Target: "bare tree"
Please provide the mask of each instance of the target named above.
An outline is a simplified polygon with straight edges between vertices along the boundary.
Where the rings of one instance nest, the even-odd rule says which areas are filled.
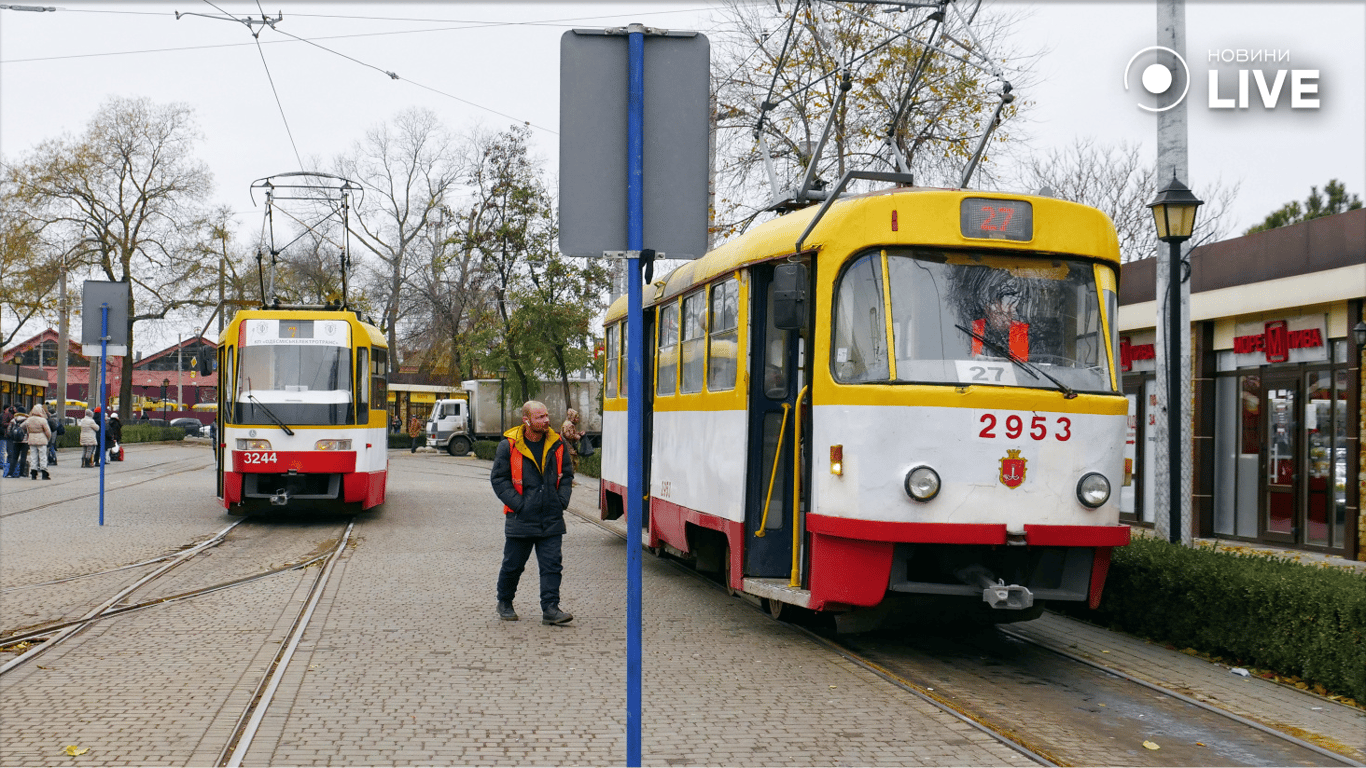
[[[716,138],[715,231],[723,237],[741,231],[772,202],[767,161],[771,157],[778,187],[794,188],[815,154],[817,186],[836,180],[847,170],[904,171],[934,184],[957,185],[1005,90],[1027,86],[1027,76],[1017,73],[1008,78],[1001,59],[1025,59],[1004,46],[1011,17],[982,11],[979,3],[940,3],[936,8],[802,0],[777,6],[731,1],[720,11],[726,26],[737,32],[719,36],[713,47]],[[1001,112],[1001,123],[1014,119],[1021,104],[1009,102]],[[817,155],[821,134],[833,114],[832,129],[826,147]],[[991,138],[998,147],[1007,135],[1000,130]]]
[[[354,212],[352,233],[379,263],[371,265],[367,282],[391,350],[398,351],[397,338],[404,295],[424,250],[430,227],[448,204],[446,199],[460,178],[460,159],[448,133],[431,110],[413,108],[399,113],[391,123],[372,127],[347,155],[336,160],[337,173],[363,185],[366,194]]]
[[[40,227],[26,215],[12,183],[0,178],[0,284],[3,288],[4,300],[0,308],[0,350],[10,344],[30,320],[54,318],[58,309],[52,295],[59,277],[60,256],[53,253],[52,244],[45,242]]]
[[[77,261],[88,263],[109,280],[131,283],[128,335],[131,350],[137,322],[162,318],[178,308],[213,304],[207,295],[210,285],[216,285],[217,266],[207,264],[201,242],[211,230],[203,205],[213,182],[206,166],[192,155],[198,137],[190,107],[182,104],[156,105],[149,100],[112,97],[95,114],[81,137],[49,140],[41,144],[27,160],[7,170],[28,219],[54,242],[62,242]],[[120,401],[125,419],[132,400],[132,367],[124,365],[120,387]]]
[[[1152,257],[1157,253],[1156,231],[1148,205],[1162,185],[1156,177],[1156,166],[1141,159],[1139,146],[1130,144],[1102,145],[1089,138],[1082,138],[1065,147],[1030,157],[1019,171],[1015,187],[1030,192],[1038,192],[1098,208],[1107,214],[1116,227],[1123,262]],[[1228,232],[1227,213],[1240,185],[1225,186],[1221,180],[1200,186],[1195,194],[1204,201],[1191,242],[1191,247],[1222,239]]]

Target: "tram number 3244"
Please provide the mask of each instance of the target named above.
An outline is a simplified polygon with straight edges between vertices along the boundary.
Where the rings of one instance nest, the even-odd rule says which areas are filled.
[[[1023,418],[1016,414],[1007,415],[1003,420],[996,414],[984,412],[978,420],[983,425],[978,436],[987,439],[993,439],[1001,436],[1013,440],[1019,438],[1026,433],[1026,425]],[[1036,415],[1030,419],[1027,430],[1029,437],[1037,442],[1047,439],[1050,434],[1058,441],[1068,441],[1072,435],[1072,423],[1069,417],[1059,416],[1050,424],[1048,417]]]
[[[247,452],[242,454],[244,464],[274,464],[277,460],[277,455],[273,452]]]

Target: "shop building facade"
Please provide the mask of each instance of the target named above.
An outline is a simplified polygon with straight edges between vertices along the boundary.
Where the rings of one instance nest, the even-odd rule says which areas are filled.
[[[1366,560],[1366,519],[1360,514],[1366,471],[1359,438],[1366,425],[1362,375],[1363,344],[1357,332],[1366,299],[1366,208],[1203,246],[1190,253],[1192,404],[1192,536],[1254,542]],[[1121,369],[1130,401],[1132,481],[1121,493],[1122,517],[1132,525],[1151,526],[1162,490],[1154,487],[1153,452],[1167,449],[1155,440],[1155,425],[1164,421],[1156,377],[1155,327],[1161,316],[1155,290],[1156,258],[1123,265],[1120,297]]]

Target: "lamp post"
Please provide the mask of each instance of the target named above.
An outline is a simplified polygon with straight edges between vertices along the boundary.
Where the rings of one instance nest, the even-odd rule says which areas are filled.
[[[162,383],[161,392],[161,397],[163,408],[163,421],[166,421],[167,409],[167,394],[170,383],[168,378],[164,378]]]
[[[1354,339],[1359,350],[1366,346],[1366,321],[1358,321],[1353,328],[1353,333]]]
[[[21,352],[12,357],[12,362],[15,366],[15,381],[11,397],[12,404],[16,407],[17,412],[19,409],[19,398],[20,386],[19,382],[20,374],[20,367],[23,362],[23,356]]]
[[[1180,321],[1181,244],[1191,237],[1198,207],[1204,203],[1174,176],[1171,181],[1148,206],[1153,212],[1158,239],[1169,245],[1169,263],[1167,309],[1168,317],[1168,377],[1167,394],[1169,461],[1169,540],[1173,543],[1181,543],[1182,492],[1181,469],[1188,446],[1183,446],[1182,433],[1183,394],[1181,384],[1183,334]]]
[[[500,384],[500,432],[505,429],[505,398],[504,394],[505,388],[505,378],[507,371],[506,366],[502,366],[498,369]]]

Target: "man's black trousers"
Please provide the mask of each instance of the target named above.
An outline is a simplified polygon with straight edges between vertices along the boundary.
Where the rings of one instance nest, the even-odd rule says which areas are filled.
[[[538,561],[540,577],[540,604],[543,612],[551,606],[558,606],[562,571],[562,534],[539,538],[521,538],[507,537],[505,541],[504,556],[497,583],[497,600],[510,602],[514,599],[519,581],[526,563],[534,547]]]

